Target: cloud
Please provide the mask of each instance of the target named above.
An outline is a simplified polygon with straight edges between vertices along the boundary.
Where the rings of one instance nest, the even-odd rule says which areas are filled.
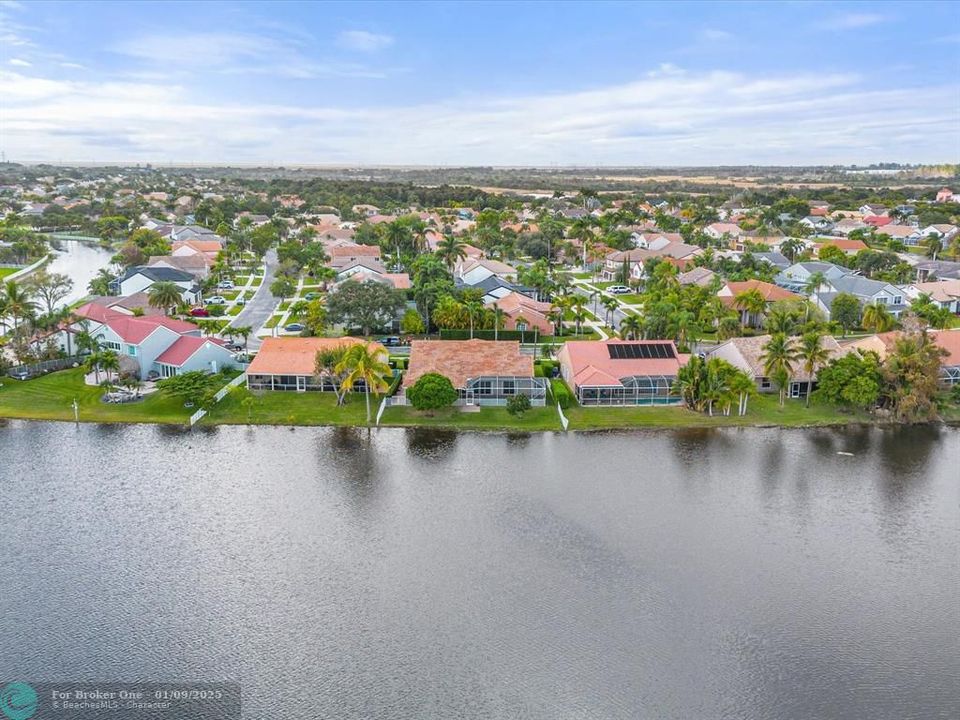
[[[337,45],[346,49],[364,52],[375,52],[390,46],[394,43],[394,38],[388,35],[369,32],[361,30],[342,31],[337,37]]]
[[[715,42],[729,40],[735,36],[731,33],[724,30],[713,28],[706,28],[700,31],[700,35],[702,39]]]
[[[956,102],[958,85],[872,89],[867,82],[852,74],[804,74],[758,75],[723,71],[697,72],[670,67],[628,83],[595,87],[585,91],[512,97],[459,95],[440,102],[352,107],[324,104],[211,103],[187,86],[167,81],[95,82],[31,77],[0,69],[0,123],[4,128],[3,150],[21,160],[176,161],[217,163],[511,165],[597,164],[626,165],[794,164],[896,161],[941,162],[960,156],[955,128],[960,120]]]
[[[29,67],[33,64],[28,61],[20,58],[13,58],[9,60],[9,64],[14,66],[21,67]]]
[[[57,64],[62,68],[71,69],[87,69],[84,65],[78,63],[72,62],[61,62]]]
[[[834,31],[839,31],[857,29],[882,23],[888,20],[886,16],[875,13],[847,13],[838,15],[826,19],[817,25],[822,29]]]

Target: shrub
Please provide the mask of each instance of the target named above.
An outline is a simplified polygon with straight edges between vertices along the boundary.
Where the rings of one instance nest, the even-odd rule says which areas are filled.
[[[209,305],[207,309],[211,317],[220,317],[224,315],[226,311],[225,306],[221,305]]]
[[[573,395],[563,380],[559,378],[555,378],[551,383],[551,387],[552,393],[556,402],[561,408],[566,409],[570,407],[573,403]]]
[[[525,412],[531,408],[531,403],[529,397],[525,394],[522,393],[511,396],[507,401],[506,409],[510,415],[517,416],[522,416],[524,412]]]
[[[534,365],[534,377],[546,377],[544,368],[541,364]]]
[[[457,392],[449,379],[438,373],[427,373],[419,378],[406,392],[406,396],[415,409],[428,411],[452,405],[457,399]]]

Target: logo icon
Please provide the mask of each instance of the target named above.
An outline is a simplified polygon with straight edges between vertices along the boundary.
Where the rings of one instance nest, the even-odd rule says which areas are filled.
[[[33,716],[37,709],[38,698],[34,689],[28,684],[21,682],[11,682],[0,690],[0,711],[9,720],[27,720]]]

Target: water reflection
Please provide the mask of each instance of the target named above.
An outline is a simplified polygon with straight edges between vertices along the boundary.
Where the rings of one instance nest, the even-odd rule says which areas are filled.
[[[441,461],[452,453],[459,437],[458,432],[425,428],[410,428],[404,430],[406,438],[408,450],[410,454],[420,459],[431,461]]]

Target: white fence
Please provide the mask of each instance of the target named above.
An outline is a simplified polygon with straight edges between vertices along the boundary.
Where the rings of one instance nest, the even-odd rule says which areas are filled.
[[[215,404],[220,401],[235,387],[245,382],[246,378],[245,372],[235,378],[217,392],[213,398]],[[207,414],[207,410],[199,409],[189,418],[189,424],[191,428]]]
[[[16,272],[9,275],[5,278],[5,282],[10,281],[18,281],[28,276],[51,259],[51,255],[45,255],[44,257],[30,265],[21,269]]]

